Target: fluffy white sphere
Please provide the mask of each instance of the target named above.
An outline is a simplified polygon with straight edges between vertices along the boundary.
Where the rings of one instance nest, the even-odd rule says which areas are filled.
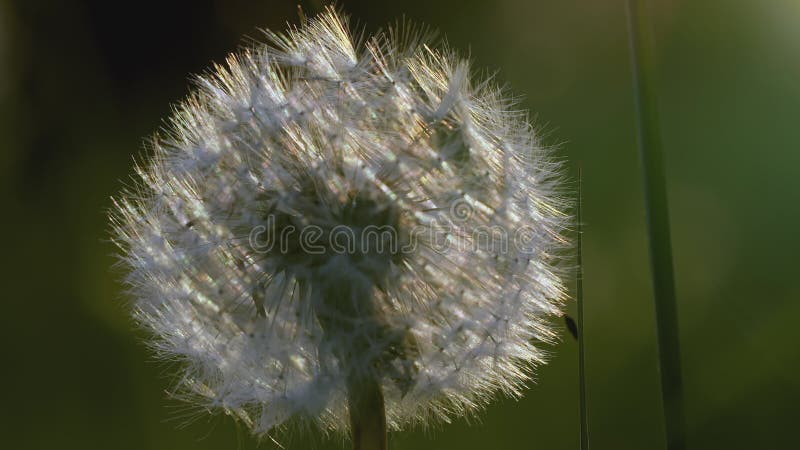
[[[138,320],[155,335],[154,345],[162,356],[184,362],[178,391],[204,406],[221,408],[246,422],[259,435],[294,419],[311,420],[325,429],[344,430],[348,425],[347,384],[364,377],[377,380],[383,392],[390,427],[462,414],[482,405],[498,391],[517,396],[542,356],[541,343],[555,338],[547,318],[559,314],[566,293],[558,266],[566,243],[563,234],[571,219],[561,188],[560,166],[539,143],[525,115],[489,81],[471,82],[468,63],[447,51],[434,50],[412,32],[393,30],[355,44],[342,17],[331,10],[284,35],[270,34],[271,44],[245,50],[197,81],[200,88],[173,114],[170,130],[155,139],[153,152],[138,169],[139,181],[115,200],[114,231]]]

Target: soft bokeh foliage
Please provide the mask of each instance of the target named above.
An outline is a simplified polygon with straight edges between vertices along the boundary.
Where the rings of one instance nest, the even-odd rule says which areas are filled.
[[[104,240],[109,197],[130,174],[131,155],[140,153],[143,139],[188,91],[187,73],[202,73],[210,60],[220,61],[241,42],[240,35],[260,36],[257,27],[282,28],[286,20],[296,21],[296,2],[222,1],[116,3],[96,0],[65,2],[0,1],[0,182],[4,207],[3,330],[5,406],[1,423],[4,444],[10,448],[223,448],[256,446],[226,418],[203,420],[177,431],[180,414],[162,393],[173,381],[140,343],[122,303],[117,274],[108,273],[114,247]],[[800,395],[798,342],[799,289],[793,281],[800,214],[796,206],[800,101],[797,26],[800,14],[794,0],[657,0],[656,7],[662,117],[670,191],[686,384],[690,445],[694,448],[758,448],[790,444]],[[372,30],[405,15],[441,29],[455,48],[470,48],[477,67],[502,68],[499,77],[519,93],[569,161],[583,161],[584,175],[586,327],[592,448],[651,449],[663,444],[638,159],[635,146],[623,1],[411,1],[387,3],[342,1],[342,6]],[[410,432],[391,436],[394,449],[577,448],[577,393],[575,344],[566,338],[551,362],[538,373],[538,385],[518,401],[497,401],[471,426],[463,420],[433,433]],[[296,436],[288,448],[307,448],[305,437]],[[320,448],[340,448],[340,442],[321,442]]]

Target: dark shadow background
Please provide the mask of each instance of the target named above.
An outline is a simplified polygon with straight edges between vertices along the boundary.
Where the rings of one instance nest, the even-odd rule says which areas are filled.
[[[0,198],[2,263],[0,443],[7,449],[251,449],[257,443],[225,416],[205,417],[184,428],[183,407],[165,397],[170,371],[153,361],[130,322],[111,266],[115,249],[107,241],[109,198],[131,174],[132,156],[141,152],[143,139],[154,132],[189,88],[188,75],[201,72],[243,43],[242,36],[259,37],[258,28],[283,29],[286,21],[297,23],[296,1],[194,0],[80,1],[0,0]],[[798,254],[800,131],[800,3],[795,0],[651,0],[655,8],[660,94],[675,251],[690,445],[692,449],[798,448],[800,385]],[[639,163],[636,150],[624,0],[531,0],[412,0],[392,2],[342,1],[341,6],[371,31],[404,16],[439,28],[453,46],[469,52],[477,67],[500,69],[498,77],[520,95],[576,173],[577,160],[584,166],[586,336],[592,448],[617,450],[663,448],[663,442]],[[567,336],[521,401],[497,400],[473,424],[463,420],[431,430],[392,434],[392,449],[577,449],[577,345]],[[310,448],[307,436],[283,440],[290,449]],[[312,440],[322,449],[341,448],[342,440]]]

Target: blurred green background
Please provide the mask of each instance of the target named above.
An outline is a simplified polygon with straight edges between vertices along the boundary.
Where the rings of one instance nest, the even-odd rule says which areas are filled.
[[[0,443],[7,449],[251,449],[258,444],[226,416],[207,417],[183,427],[183,406],[164,396],[171,383],[169,368],[154,362],[130,320],[111,266],[115,249],[107,240],[109,198],[131,174],[132,158],[189,89],[188,74],[201,72],[243,43],[243,36],[259,39],[259,28],[283,29],[287,21],[297,23],[296,1],[194,0],[82,1],[0,0],[0,213],[2,217],[2,345]],[[651,0],[657,41],[660,107],[667,164],[683,352],[690,449],[800,448],[794,424],[800,419],[800,284],[796,283],[800,219],[800,0]],[[591,447],[595,449],[657,449],[663,446],[651,295],[623,0],[411,0],[394,2],[340,1],[340,5],[370,32],[404,16],[440,29],[454,47],[469,53],[478,68],[499,69],[498,79],[524,98],[551,145],[558,144],[574,175],[580,160],[584,169],[586,332]],[[577,347],[567,334],[522,400],[499,399],[474,420],[391,435],[391,449],[578,449]],[[290,449],[342,449],[344,441],[294,436],[282,442]],[[301,1],[310,14],[315,2]]]

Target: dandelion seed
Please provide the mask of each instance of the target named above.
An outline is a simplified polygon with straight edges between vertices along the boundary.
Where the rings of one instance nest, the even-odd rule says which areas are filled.
[[[297,420],[314,423],[324,430],[369,433],[367,410],[385,407],[387,428],[456,417],[486,404],[498,391],[518,397],[534,366],[544,361],[540,343],[555,339],[547,318],[558,314],[565,297],[558,256],[566,246],[563,232],[570,220],[561,190],[560,166],[539,143],[525,115],[489,81],[471,82],[469,64],[447,50],[435,50],[412,32],[393,30],[357,43],[350,36],[345,19],[332,9],[283,34],[269,34],[271,44],[249,48],[198,80],[198,90],[173,114],[170,131],[154,139],[153,154],[136,169],[140,180],[116,199],[112,222],[137,320],[154,334],[153,346],[163,357],[184,362],[177,392],[194,403],[222,410],[243,421],[259,436]]]

